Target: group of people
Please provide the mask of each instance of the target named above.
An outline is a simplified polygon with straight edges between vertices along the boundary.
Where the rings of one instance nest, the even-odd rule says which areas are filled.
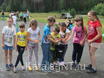
[[[23,54],[26,49],[28,49],[29,53],[29,63],[28,70],[32,70],[34,68],[35,70],[39,70],[39,69],[44,72],[44,71],[47,72],[51,71],[49,69],[51,64],[55,65],[56,64],[62,65],[66,64],[64,62],[65,55],[68,47],[68,42],[72,37],[73,39],[73,45],[72,60],[73,62],[72,67],[77,67],[80,63],[83,52],[83,50],[85,42],[88,42],[89,46],[89,51],[91,63],[87,66],[86,65],[86,69],[88,72],[95,73],[97,72],[96,67],[96,58],[95,53],[98,47],[92,45],[95,43],[96,43],[100,44],[102,41],[102,34],[101,30],[102,26],[99,19],[94,11],[89,11],[88,14],[88,20],[89,18],[88,25],[88,32],[86,26],[84,26],[83,19],[84,18],[80,16],[76,16],[74,20],[74,25],[70,30],[65,22],[61,22],[56,26],[54,26],[54,25],[56,21],[54,17],[50,16],[49,16],[47,20],[49,22],[44,26],[43,30],[43,34],[42,39],[40,34],[41,32],[38,26],[38,24],[37,20],[34,19],[30,21],[30,25],[27,31],[25,29],[25,24],[20,24],[19,28],[19,32],[16,33],[15,27],[13,25],[13,20],[10,16],[10,18],[8,18],[8,25],[3,27],[2,34],[2,48],[4,49],[5,57],[5,61],[6,69],[9,70],[13,68],[13,71],[16,72],[17,67],[19,63],[20,61],[22,66],[23,71],[25,69],[24,64],[23,58]],[[41,66],[39,66],[38,60],[38,56],[39,42],[41,42],[42,54],[43,56]],[[16,61],[16,62],[13,66],[12,59],[12,52],[15,47],[18,52],[18,55]],[[35,55],[36,64],[33,68],[32,65],[32,61],[33,51]],[[45,69],[43,66],[44,64],[46,67]]]

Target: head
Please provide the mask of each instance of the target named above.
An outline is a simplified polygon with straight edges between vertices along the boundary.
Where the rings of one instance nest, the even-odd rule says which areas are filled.
[[[56,34],[58,34],[60,31],[59,27],[55,27],[54,32]]]
[[[65,31],[67,27],[68,26],[64,23],[66,22],[61,22],[60,24],[59,22],[60,30]]]
[[[68,18],[65,22],[68,27],[71,23],[71,20],[69,19]]]
[[[83,17],[79,16],[76,16],[74,20],[74,21],[77,27],[78,26],[82,26],[82,29],[84,29],[83,21]]]
[[[19,27],[21,32],[24,32],[25,30],[25,24],[20,24]]]
[[[10,17],[7,19],[8,25],[8,26],[12,26],[13,24],[13,19],[14,18]]]
[[[88,14],[88,19],[92,21],[97,20],[99,20],[95,11],[89,11]]]
[[[48,24],[49,26],[53,26],[56,21],[54,17],[50,16],[49,16],[47,20],[48,20]]]
[[[30,21],[30,26],[34,31],[37,27],[37,23],[38,24],[37,20],[34,19]]]
[[[80,16],[76,16],[74,19],[74,23],[78,26],[84,25],[83,24],[83,18]]]

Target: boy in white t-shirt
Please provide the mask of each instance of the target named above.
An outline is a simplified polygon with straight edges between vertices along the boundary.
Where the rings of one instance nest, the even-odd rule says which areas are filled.
[[[5,56],[6,70],[9,71],[11,67],[12,68],[13,67],[12,60],[12,53],[13,49],[15,46],[15,37],[16,33],[15,28],[13,25],[13,19],[12,18],[8,18],[8,24],[6,27],[5,25],[2,31],[2,48],[4,49],[5,55]]]

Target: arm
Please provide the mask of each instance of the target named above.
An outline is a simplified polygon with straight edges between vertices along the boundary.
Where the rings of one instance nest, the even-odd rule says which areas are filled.
[[[30,33],[28,31],[27,34],[27,40],[30,41],[34,42],[35,41],[30,38],[28,37],[30,37]]]
[[[56,40],[50,35],[48,35],[48,38],[51,42],[56,43],[59,41],[57,40]]]
[[[70,35],[67,40],[67,41],[71,39],[74,35],[74,32],[73,29]]]
[[[89,44],[90,43],[100,38],[102,34],[101,27],[97,27],[96,29],[98,34],[91,40],[88,40]]]
[[[2,34],[2,47],[4,47],[4,34]]]
[[[14,35],[14,42],[13,40],[14,43],[13,44],[15,49],[16,45],[16,35]]]

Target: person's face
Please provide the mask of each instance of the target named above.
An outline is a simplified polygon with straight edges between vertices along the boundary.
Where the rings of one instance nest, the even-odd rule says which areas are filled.
[[[25,27],[20,27],[20,31],[23,32],[25,31]]]
[[[13,24],[13,20],[12,19],[8,19],[8,25],[12,25]]]
[[[79,26],[80,24],[81,26],[82,21],[80,20],[76,20],[75,23],[75,25]]]
[[[31,27],[34,31],[37,27],[37,25],[32,25]]]
[[[56,22],[48,22],[49,26],[53,26],[55,23]]]
[[[94,15],[93,17],[91,13],[88,13],[88,19],[93,21],[94,19]]]
[[[65,31],[66,29],[66,27],[60,26],[60,30]]]

